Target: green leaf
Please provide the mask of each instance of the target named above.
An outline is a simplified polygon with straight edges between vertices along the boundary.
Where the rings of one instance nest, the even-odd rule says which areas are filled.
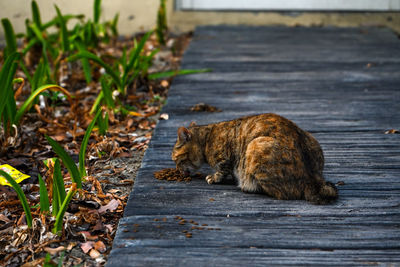
[[[38,5],[36,1],[34,0],[31,3],[32,18],[33,22],[37,25],[40,30],[42,30],[42,26],[40,13]]]
[[[53,173],[53,183],[56,187],[57,189],[57,195],[54,195],[53,193],[53,198],[56,197],[58,198],[58,203],[61,204],[64,200],[66,196],[65,189],[64,181],[63,180],[63,176],[61,171],[61,167],[59,159],[56,159],[55,161]]]
[[[92,106],[91,110],[90,110],[89,114],[93,114],[99,107],[101,103],[101,101],[104,97],[103,91],[101,91],[98,95],[98,96],[95,101],[93,105]]]
[[[86,130],[85,134],[82,141],[79,154],[79,169],[81,177],[87,176],[86,170],[85,167],[85,159],[86,151],[88,143],[91,133],[102,110],[100,109],[99,109],[91,122]]]
[[[21,57],[21,53],[15,52],[7,57],[0,71],[0,120],[3,116],[3,113],[7,105],[11,105],[15,106],[14,94],[12,88],[12,83],[16,70],[18,66],[18,62]]]
[[[39,185],[40,201],[40,207],[41,213],[45,213],[49,212],[50,208],[49,209],[50,205],[49,202],[48,193],[45,182],[43,180],[40,174],[38,174]]]
[[[4,177],[16,192],[19,199],[22,205],[25,212],[26,218],[27,223],[29,228],[33,227],[32,226],[32,217],[30,208],[27,201],[26,197],[23,192],[21,188],[17,182],[6,172],[0,169],[0,175]]]
[[[15,34],[12,26],[8,18],[4,18],[1,20],[4,31],[7,46],[6,49],[6,53],[4,53],[5,57],[5,58],[13,53],[17,51],[17,43]]]
[[[117,26],[119,18],[119,13],[117,13],[114,17],[111,23],[110,28],[114,37],[118,37],[118,31]]]
[[[101,13],[101,0],[96,0],[94,1],[93,12],[93,19],[95,24],[98,24],[99,22],[100,17]]]
[[[61,36],[62,44],[62,48],[63,52],[68,52],[70,48],[70,47],[67,28],[66,23],[57,5],[54,5],[55,8],[57,13],[58,20],[61,30],[60,32]]]
[[[81,51],[76,54],[71,56],[67,58],[68,61],[72,61],[83,58],[86,58],[95,62],[104,68],[105,70],[112,78],[119,88],[120,86],[121,88],[121,82],[119,77],[115,71],[107,64],[103,61],[97,56],[87,51]]]
[[[45,76],[45,67],[42,59],[37,66],[34,74],[32,79],[31,90],[33,91],[43,85],[43,83]]]
[[[164,35],[167,29],[166,11],[165,0],[160,0],[160,4],[157,15],[157,22],[156,33],[158,40],[158,41],[161,45],[165,45],[165,37]]]
[[[81,58],[81,61],[85,77],[86,83],[89,84],[92,80],[91,69],[89,61],[87,58]],[[75,43],[79,51],[79,52],[86,51],[85,47],[81,41],[80,40],[76,40]]]
[[[78,188],[82,188],[82,186],[81,177],[78,169],[76,165],[72,159],[67,153],[55,140],[50,137],[46,135],[47,136],[45,136],[47,140],[52,147],[55,152],[61,159],[68,170],[74,183],[76,183]]]
[[[68,96],[70,95],[68,91],[67,91],[63,88],[57,85],[53,85],[49,84],[51,85],[44,85],[35,90],[28,98],[19,109],[16,114],[15,119],[15,123],[19,123],[19,122],[26,110],[28,110],[35,99],[39,94],[46,90],[61,91],[64,95]]]
[[[154,31],[149,31],[144,35],[139,43],[134,49],[129,58],[128,64],[127,65],[124,70],[124,72],[122,78],[122,83],[120,88],[121,90],[122,91],[127,84],[126,83],[128,76],[129,72],[133,69],[134,65],[136,62],[143,48],[145,43],[153,32]]]
[[[110,85],[107,81],[106,76],[103,75],[100,80],[101,84],[101,86],[105,101],[108,107],[113,108],[111,109],[115,108],[115,104],[113,98],[112,99],[112,94],[111,90]]]
[[[59,211],[56,217],[55,226],[54,224],[53,233],[56,234],[61,235],[63,219],[65,213],[67,209],[68,205],[76,191],[77,184],[73,183],[66,197],[63,202]]]
[[[108,122],[109,116],[107,111],[106,110],[105,115],[104,119],[102,115],[97,119],[97,123],[99,127],[99,134],[103,136],[105,135],[108,129]]]
[[[151,80],[156,80],[156,79],[172,77],[178,75],[184,75],[202,73],[210,72],[213,70],[211,69],[186,69],[182,70],[170,71],[154,73],[148,75],[148,78]]]
[[[82,14],[75,15],[69,14],[65,15],[63,15],[63,19],[65,22],[66,24],[69,20],[74,19],[83,19],[85,16]],[[58,23],[58,17],[55,17],[55,18],[48,22],[42,25],[42,30],[46,30],[46,29],[55,25]]]
[[[58,189],[56,183],[55,184],[53,180],[53,189],[52,206],[52,214],[55,218],[56,217],[59,211],[61,204],[59,198],[59,194]]]

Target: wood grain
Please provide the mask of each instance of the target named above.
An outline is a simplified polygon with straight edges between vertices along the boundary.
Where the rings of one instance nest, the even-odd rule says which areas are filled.
[[[214,72],[177,77],[170,90],[168,101],[162,112],[169,114],[169,120],[159,122],[144,158],[125,212],[125,217],[121,220],[107,266],[218,266],[319,265],[343,266],[378,265],[400,266],[400,134],[383,134],[390,129],[400,129],[400,41],[391,31],[381,28],[312,28],[207,26],[196,28],[194,38],[184,56],[182,68],[212,68]],[[194,121],[203,124],[233,119],[241,116],[268,112],[275,112],[292,120],[302,128],[313,133],[321,144],[325,155],[325,176],[328,181],[339,184],[339,200],[332,205],[317,206],[301,201],[280,201],[261,195],[243,193],[233,184],[208,185],[204,180],[194,179],[190,182],[171,182],[155,180],[152,172],[165,168],[175,167],[170,155],[178,127]],[[190,107],[201,101],[222,109],[220,113],[198,113],[190,111]],[[190,220],[211,229],[191,229],[195,226]],[[187,222],[181,225],[175,216],[183,217]],[[201,173],[212,172],[209,168],[203,167]],[[192,235],[189,239],[182,231],[189,231]]]

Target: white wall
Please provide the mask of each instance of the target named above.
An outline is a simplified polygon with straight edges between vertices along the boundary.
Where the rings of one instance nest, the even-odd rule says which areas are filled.
[[[111,20],[118,11],[120,14],[118,27],[120,34],[132,34],[138,31],[144,30],[148,30],[154,27],[156,23],[156,16],[159,3],[159,0],[102,0],[102,13],[101,20]],[[93,0],[37,0],[40,10],[43,23],[57,16],[53,4],[57,4],[63,14],[85,14],[86,17],[92,18]],[[25,32],[25,25],[24,23],[26,18],[31,18],[31,0],[0,0],[0,18],[9,18],[14,28],[15,32]],[[3,35],[3,30],[0,26],[0,35]]]

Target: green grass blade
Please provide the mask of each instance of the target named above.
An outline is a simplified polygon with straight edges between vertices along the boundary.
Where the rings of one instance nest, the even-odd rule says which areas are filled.
[[[88,85],[92,80],[91,69],[89,61],[87,58],[81,58],[81,61],[83,69],[86,82]],[[79,52],[81,52],[86,51],[85,47],[81,41],[76,39],[75,44],[77,47]]]
[[[56,217],[56,219],[55,224],[53,229],[53,233],[56,234],[60,235],[62,230],[62,228],[63,218],[68,206],[68,205],[76,191],[77,185],[74,183],[73,183],[66,197],[63,202],[59,211]]]
[[[15,119],[15,123],[19,123],[20,120],[25,112],[28,110],[35,99],[39,94],[46,90],[60,91],[61,92],[68,97],[70,97],[70,96],[69,92],[65,89],[57,85],[43,85],[34,91],[23,104],[19,109],[16,114]]]
[[[61,204],[59,200],[59,196],[58,189],[56,183],[54,183],[54,177],[53,179],[53,188],[52,205],[52,214],[55,218],[56,217],[59,211]]]
[[[99,22],[100,17],[101,13],[101,0],[96,0],[94,1],[93,12],[93,19],[95,24],[98,24]]]
[[[47,43],[42,34],[41,30],[40,30],[38,25],[36,23],[32,23],[30,26],[30,28],[38,39],[42,44],[46,44]]]
[[[63,15],[63,18],[66,24],[69,20],[73,19],[77,19],[79,20],[84,18],[85,16],[82,14],[75,15],[71,14],[66,14],[68,15]],[[55,17],[55,18],[46,23],[43,24],[41,29],[44,30],[45,30],[57,24],[58,22],[58,17]]]
[[[166,11],[165,0],[160,0],[160,3],[157,15],[157,22],[156,33],[158,41],[161,45],[165,45],[165,37],[164,35],[167,29]]]
[[[61,170],[61,165],[59,159],[56,159],[55,161],[53,175],[53,184],[55,184],[57,188],[58,197],[57,195],[57,197],[60,204],[64,201],[65,197],[66,197],[65,188],[63,177]]]
[[[37,25],[40,30],[42,30],[42,26],[40,13],[38,5],[36,1],[34,0],[31,3],[32,18],[33,22]]]
[[[112,108],[113,109],[115,108],[115,104],[113,99],[112,96],[112,92],[110,86],[110,85],[107,81],[106,76],[103,75],[101,78],[100,83],[101,81],[101,86],[105,101],[108,107]]]
[[[63,52],[68,52],[70,48],[70,46],[67,28],[66,23],[62,15],[60,10],[57,5],[54,5],[55,8],[57,13],[58,21],[61,31],[60,31],[62,43],[62,48]]]
[[[210,72],[213,70],[211,69],[186,69],[182,70],[170,71],[154,73],[148,75],[148,78],[151,80],[156,80],[156,79],[172,77],[178,75],[184,75],[202,73]]]
[[[22,205],[25,212],[26,218],[27,223],[29,228],[33,227],[32,226],[32,217],[30,208],[27,201],[26,197],[23,192],[21,188],[17,182],[6,172],[0,169],[0,175],[4,177],[16,192],[19,199]]]
[[[34,36],[35,35],[30,27],[31,22],[30,21],[29,19],[25,19],[25,25],[26,31],[25,36],[27,40],[32,40],[32,39]]]
[[[41,213],[48,213],[50,209],[49,199],[48,197],[48,193],[45,182],[43,180],[40,174],[38,174],[39,185],[40,201],[40,209]]]
[[[7,97],[8,97],[4,112],[3,118],[5,118],[12,126],[15,122],[15,115],[17,111],[16,103],[13,92],[12,92],[10,93],[9,93]]]
[[[109,116],[107,111],[106,111],[104,119],[102,115],[97,119],[97,123],[99,128],[99,134],[103,136],[107,134],[106,133],[108,129],[108,122]]]
[[[79,169],[81,177],[87,176],[86,170],[85,167],[85,161],[86,151],[88,143],[91,133],[102,110],[100,109],[99,109],[91,122],[86,130],[85,134],[82,141],[79,154]]]
[[[78,188],[82,188],[82,186],[81,177],[78,169],[76,165],[72,159],[67,153],[55,140],[50,137],[46,135],[47,136],[45,136],[47,140],[52,147],[56,154],[60,157],[64,164],[67,168],[71,176],[73,182],[76,183]]]
[[[116,72],[112,69],[112,67],[107,64],[97,56],[87,51],[81,51],[76,54],[71,56],[66,60],[71,61],[72,61],[83,58],[86,58],[95,62],[104,68],[105,70],[112,78],[119,88],[120,86],[121,88],[121,82],[119,77]]]
[[[103,91],[101,91],[98,95],[98,96],[95,101],[93,105],[92,106],[91,110],[90,110],[89,114],[93,114],[99,107],[101,103],[101,101],[104,97]]]
[[[43,85],[43,81],[45,77],[45,67],[42,59],[37,66],[37,67],[34,74],[32,80],[31,89],[34,93],[35,88],[38,88]]]
[[[114,17],[111,23],[110,28],[114,37],[118,37],[118,28],[117,26],[119,18],[119,13],[117,13]]]
[[[12,83],[16,70],[18,66],[18,61],[19,61],[21,57],[21,53],[14,52],[14,53],[7,57],[0,71],[0,119],[2,118],[4,109],[6,106],[7,102],[11,100],[15,102],[12,87]],[[10,98],[10,94],[11,96],[13,98]]]
[[[148,39],[152,33],[154,31],[149,31],[144,35],[139,43],[131,53],[130,58],[129,56],[129,61],[127,65],[124,70],[124,72],[122,78],[122,82],[121,86],[124,87],[127,85],[126,83],[128,76],[129,73],[133,68],[143,48],[145,43]],[[121,88],[122,91],[125,88]]]
[[[7,46],[6,45],[6,50],[5,57],[6,57],[17,51],[17,43],[16,38],[12,25],[9,20],[8,18],[4,18],[1,20],[3,28]]]

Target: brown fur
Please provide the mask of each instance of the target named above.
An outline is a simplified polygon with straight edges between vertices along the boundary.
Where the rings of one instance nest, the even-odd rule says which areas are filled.
[[[325,181],[322,174],[324,163],[323,152],[317,140],[309,133],[301,129],[291,121],[276,114],[261,114],[218,123],[201,126],[197,126],[192,123],[188,128],[182,127],[178,128],[178,138],[173,150],[172,157],[180,171],[187,173],[192,173],[204,163],[207,163],[217,171],[213,174],[207,176],[206,180],[209,184],[221,182],[225,178],[230,175],[236,178],[242,191],[247,192],[261,192],[278,199],[304,199],[315,204],[326,204],[338,198],[337,188],[331,183]]]

